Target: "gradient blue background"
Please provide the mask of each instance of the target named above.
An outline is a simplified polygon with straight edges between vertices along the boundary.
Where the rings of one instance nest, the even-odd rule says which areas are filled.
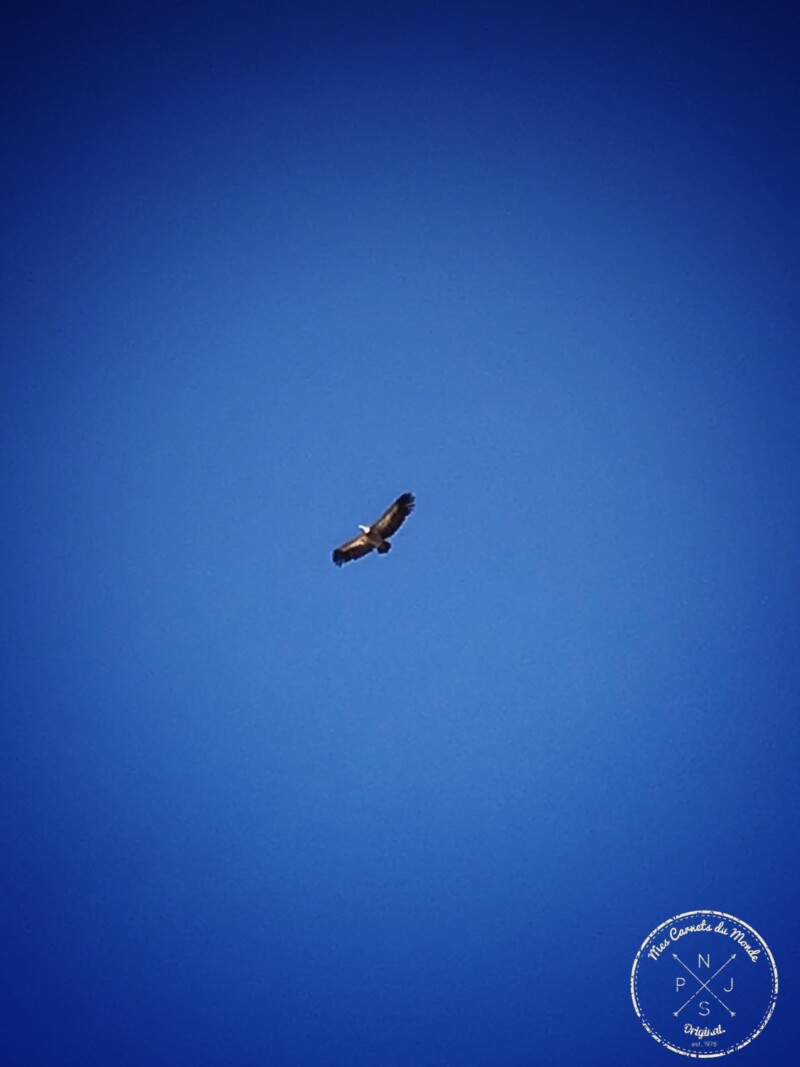
[[[773,1021],[736,1062],[786,1065],[797,1047],[798,638],[800,615],[798,440],[800,277],[799,21],[784,4],[546,4],[231,4],[6,6],[3,15],[2,467],[5,487],[2,709],[3,1065],[498,1067],[541,1064],[675,1064],[640,1026],[628,995],[632,958],[650,930],[678,911],[712,907],[742,917],[770,943],[783,984]],[[406,489],[419,499],[390,556],[334,569],[329,551]]]

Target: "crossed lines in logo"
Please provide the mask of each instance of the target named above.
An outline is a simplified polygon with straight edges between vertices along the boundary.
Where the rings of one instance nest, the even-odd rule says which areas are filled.
[[[672,953],[673,957],[698,983],[698,987],[685,1003],[680,1006],[673,1014],[676,1018],[682,1010],[704,990],[714,997],[724,1009],[728,1012],[731,1017],[734,1017],[736,1013],[731,1009],[725,1003],[710,987],[709,983],[720,974],[723,969],[735,958],[736,953],[733,953],[717,970],[714,974],[709,977],[707,981],[704,981],[696,974],[680,959],[676,953]]]

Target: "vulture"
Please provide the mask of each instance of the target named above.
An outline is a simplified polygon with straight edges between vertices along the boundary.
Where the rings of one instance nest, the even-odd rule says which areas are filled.
[[[387,509],[379,519],[370,526],[359,525],[360,535],[336,548],[332,555],[333,563],[338,566],[361,557],[376,549],[379,554],[387,554],[391,548],[388,538],[394,535],[414,508],[415,500],[413,494],[407,492],[398,497]]]

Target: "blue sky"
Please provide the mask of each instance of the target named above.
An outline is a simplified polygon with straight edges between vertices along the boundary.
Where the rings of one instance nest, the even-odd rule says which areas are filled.
[[[771,945],[783,986],[774,1017],[740,1062],[786,1064],[797,1041],[798,928],[792,862],[798,836],[798,326],[798,20],[771,4],[594,5],[249,5],[21,7],[5,17],[4,70],[2,466],[6,490],[2,771],[5,873],[4,1062],[15,1065],[392,1065],[669,1064],[671,1056],[640,1027],[628,995],[632,957],[652,929],[679,911],[716,908],[748,921]],[[334,569],[329,552],[408,489],[419,501],[389,555]]]

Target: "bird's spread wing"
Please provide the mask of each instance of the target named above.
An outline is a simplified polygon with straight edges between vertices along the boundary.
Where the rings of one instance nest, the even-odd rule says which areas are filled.
[[[391,505],[371,528],[385,538],[391,537],[400,527],[415,506],[415,499],[412,493],[404,493]]]
[[[375,547],[369,541],[365,535],[363,534],[341,545],[333,551],[332,558],[335,565],[340,566],[350,561],[355,560],[369,553]]]

